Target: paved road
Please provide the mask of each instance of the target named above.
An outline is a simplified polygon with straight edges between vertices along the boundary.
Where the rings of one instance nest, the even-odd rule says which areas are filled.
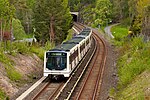
[[[118,25],[119,24],[115,24],[105,27],[104,32],[105,30],[106,35],[107,33],[110,38],[114,38],[114,36],[113,36],[111,31],[111,27]]]

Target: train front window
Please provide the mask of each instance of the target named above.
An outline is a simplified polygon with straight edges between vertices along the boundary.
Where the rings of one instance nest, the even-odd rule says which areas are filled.
[[[52,52],[48,52],[46,55],[46,60],[47,58],[46,64],[46,68],[48,68],[50,70],[62,70],[66,68],[67,66],[67,54],[65,53]]]

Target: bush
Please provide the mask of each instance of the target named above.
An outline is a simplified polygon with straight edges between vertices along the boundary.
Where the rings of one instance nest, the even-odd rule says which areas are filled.
[[[119,59],[118,66],[120,66],[119,69],[120,84],[121,86],[125,86],[136,76],[143,72],[143,71],[148,69],[149,71],[150,67],[150,55],[147,54],[150,54],[150,43],[144,43],[142,38],[138,37],[134,38],[133,39],[130,43],[127,42],[128,46],[126,50],[125,52],[124,50],[124,54],[122,53],[123,54],[121,58]],[[125,48],[126,45],[124,45],[123,48]]]
[[[13,23],[12,21],[13,27],[13,32],[15,39],[20,40],[28,36],[26,35],[23,27],[21,24],[20,20],[16,19],[13,19]]]
[[[37,46],[32,46],[30,49],[31,52],[36,54],[39,58],[43,60],[44,58],[44,48]]]
[[[118,62],[117,61],[119,79],[118,88],[118,92],[117,90],[116,95],[114,92],[115,99],[122,100],[129,100],[134,99],[131,97],[134,97],[135,99],[142,99],[144,98],[144,94],[143,89],[146,87],[148,87],[148,82],[144,85],[146,86],[142,86],[140,85],[145,83],[140,80],[136,79],[139,75],[144,72],[147,71],[149,72],[150,70],[150,42],[144,42],[142,37],[136,37],[128,38],[127,35],[127,27],[120,25],[112,28],[113,34],[115,37],[114,41],[115,45],[119,47],[118,50],[120,54],[120,56]],[[134,91],[136,91],[138,95],[135,95],[131,93]],[[135,82],[135,80],[137,81],[136,83],[141,83],[139,84],[134,84]],[[132,86],[136,85],[135,86],[135,87]],[[145,79],[144,77],[143,79]],[[137,90],[138,88],[138,92]]]
[[[55,47],[54,43],[52,43],[48,41],[47,41],[44,48],[46,51],[51,49]]]

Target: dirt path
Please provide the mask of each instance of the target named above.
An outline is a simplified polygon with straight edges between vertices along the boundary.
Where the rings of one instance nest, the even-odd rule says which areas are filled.
[[[105,27],[104,32],[105,30],[105,32],[110,38],[114,38],[113,34],[112,36],[111,28],[114,26],[119,25],[117,24],[119,23],[115,24]]]

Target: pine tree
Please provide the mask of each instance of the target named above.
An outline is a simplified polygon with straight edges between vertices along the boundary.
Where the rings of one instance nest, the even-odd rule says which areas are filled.
[[[68,0],[37,0],[35,10],[34,20],[34,24],[36,31],[36,37],[42,42],[46,42],[48,40],[55,43],[60,43],[66,38],[67,34],[67,32],[70,28],[71,23],[72,19],[71,15],[69,11],[68,4]]]

